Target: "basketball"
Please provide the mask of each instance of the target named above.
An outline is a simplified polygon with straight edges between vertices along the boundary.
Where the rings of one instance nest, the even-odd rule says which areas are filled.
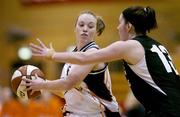
[[[27,91],[26,90],[26,86],[24,86],[20,85],[26,82],[21,79],[24,78],[25,78],[33,80],[36,79],[35,74],[37,74],[38,78],[43,79],[41,80],[45,80],[43,72],[37,67],[32,65],[25,65],[20,67],[16,70],[15,70],[12,76],[11,80],[11,84],[13,92],[20,98],[27,99],[35,98],[36,97],[40,95],[41,95],[41,91],[37,91],[35,92],[31,95],[30,96],[31,90]]]

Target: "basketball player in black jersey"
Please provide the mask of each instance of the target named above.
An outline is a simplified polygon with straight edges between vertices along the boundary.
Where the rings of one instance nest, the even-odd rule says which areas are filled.
[[[124,60],[125,73],[126,77],[135,96],[139,101],[146,109],[146,117],[180,117],[180,77],[167,50],[163,45],[147,35],[151,30],[157,28],[157,24],[156,20],[155,11],[150,7],[133,6],[125,9],[121,14],[119,18],[119,24],[117,28],[121,40],[114,43],[105,48],[96,51],[85,53],[80,52],[76,53],[60,52],[55,52],[52,48],[47,49],[41,48],[40,50],[36,49],[33,54],[36,56],[50,58],[55,61],[61,62],[65,62],[77,64],[82,64],[114,61],[115,60]],[[32,45],[31,47],[35,49]]]
[[[109,72],[108,67],[106,63],[101,62],[99,63],[90,64],[82,65],[78,65],[67,63],[64,65],[60,79],[56,80],[50,80],[45,82],[36,80],[33,81],[24,79],[30,83],[28,89],[32,89],[33,91],[38,90],[49,90],[57,94],[57,92],[64,92],[64,98],[66,103],[63,110],[65,117],[120,117],[119,108],[118,104],[115,98],[112,93],[111,84],[111,78]],[[78,16],[75,26],[76,40],[76,48],[72,52],[89,52],[96,51],[99,49],[98,45],[94,42],[96,34],[99,36],[104,31],[105,25],[103,21],[100,17],[89,11],[83,12]],[[44,47],[46,46],[39,40],[41,47],[35,46],[32,47],[38,48]]]

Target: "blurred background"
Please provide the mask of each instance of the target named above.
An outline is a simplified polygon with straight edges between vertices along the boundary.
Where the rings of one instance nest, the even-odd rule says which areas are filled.
[[[47,44],[52,42],[56,51],[67,51],[71,47],[75,45],[75,39],[74,28],[76,19],[80,12],[86,10],[92,11],[103,18],[106,24],[106,28],[102,35],[95,40],[100,47],[104,47],[120,39],[117,32],[118,18],[123,9],[135,5],[150,6],[155,9],[158,23],[158,29],[152,31],[150,35],[165,45],[171,54],[178,71],[180,71],[180,59],[179,61],[180,53],[180,15],[178,15],[180,11],[180,0],[1,0],[0,3],[0,116],[5,117],[20,117],[24,114],[30,112],[32,117],[59,117],[60,110],[64,103],[63,99],[55,96],[47,92],[43,94],[41,99],[33,100],[29,101],[28,104],[19,100],[12,92],[10,82],[13,72],[19,67],[26,64],[31,64],[39,67],[45,74],[47,79],[51,80],[59,78],[63,64],[53,62],[36,58],[31,58],[31,53],[27,47],[30,42],[36,43],[36,38],[39,38]],[[121,61],[117,61],[109,64],[110,68],[112,80],[112,84],[113,92],[122,108],[123,112],[127,111],[129,107],[124,103],[129,102],[129,96],[130,96],[128,84],[124,76]],[[49,104],[49,107],[55,108],[54,112],[44,113],[50,109],[40,111],[40,107]],[[35,113],[38,109],[41,114]],[[14,100],[9,104],[9,100]],[[34,107],[28,106],[30,105],[34,105]],[[26,110],[27,107],[29,111]]]

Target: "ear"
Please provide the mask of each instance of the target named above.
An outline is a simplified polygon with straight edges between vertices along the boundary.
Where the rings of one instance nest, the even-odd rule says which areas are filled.
[[[133,27],[133,26],[129,21],[127,24],[127,29],[129,33],[132,29]]]

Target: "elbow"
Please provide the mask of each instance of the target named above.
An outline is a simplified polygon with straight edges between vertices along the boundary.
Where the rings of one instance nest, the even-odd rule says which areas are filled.
[[[66,91],[67,91],[73,88],[74,84],[73,86],[72,82],[66,80],[63,84],[63,89],[61,90]]]
[[[62,90],[67,91],[73,88],[73,86],[69,84],[65,84],[67,85],[64,85],[64,89]]]
[[[80,80],[79,82],[79,75],[72,74],[70,73],[68,77],[64,80],[63,86],[63,90],[66,91],[70,90],[76,86],[78,83],[79,85]]]

